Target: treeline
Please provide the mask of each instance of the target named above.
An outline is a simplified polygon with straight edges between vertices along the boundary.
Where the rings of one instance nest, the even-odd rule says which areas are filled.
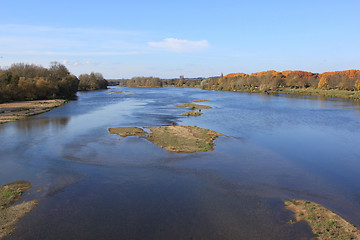
[[[287,71],[279,72],[271,70],[272,71],[267,71],[249,74],[241,73],[234,73],[223,76],[207,78],[185,78],[182,76],[176,79],[166,79],[139,77],[124,80],[120,80],[119,86],[140,87],[160,87],[165,86],[188,87],[196,87],[205,89],[235,91],[265,92],[270,91],[276,92],[286,88],[295,89],[307,89],[307,88],[328,90],[333,89],[352,91],[356,91],[360,90],[360,70],[353,70],[329,72],[325,72],[321,74],[302,71]]]
[[[110,81],[114,84],[116,83],[118,86],[135,87],[171,87],[169,86],[178,87],[191,87],[189,88],[200,87],[200,86],[201,81],[205,79],[203,78],[184,78],[183,76],[179,76],[181,77],[177,79],[163,79],[152,77],[136,77],[129,79],[114,80]]]
[[[95,90],[100,89],[107,89],[108,84],[107,79],[106,81],[101,73],[96,73],[92,72],[91,74],[81,74],[79,77],[79,81],[78,90],[83,91]]]
[[[17,63],[12,65],[8,69],[0,70],[0,102],[29,100],[46,99],[52,99],[57,98],[68,99],[74,97],[80,86],[81,88],[86,90],[91,89],[91,90],[98,89],[95,87],[104,88],[106,82],[101,74],[95,73],[90,74],[88,79],[85,74],[80,80],[75,76],[71,74],[65,66],[57,62],[52,62],[49,68],[44,67],[32,64]]]
[[[276,91],[285,88],[305,89],[309,88],[329,90],[332,89],[352,91],[360,90],[360,70],[352,70],[329,72],[325,72],[321,74],[302,71],[287,71],[279,72],[271,70],[273,71],[268,71],[253,73],[250,75],[242,73],[229,74],[225,76],[220,76],[217,81],[204,82],[202,87],[207,89],[226,90],[270,91]]]
[[[164,86],[164,82],[162,79],[153,77],[134,77],[130,79],[123,79],[119,82],[119,86],[136,87],[162,87]]]

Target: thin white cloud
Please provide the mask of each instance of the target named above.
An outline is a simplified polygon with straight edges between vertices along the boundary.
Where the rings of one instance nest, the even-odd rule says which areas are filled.
[[[152,47],[165,50],[181,53],[182,52],[196,52],[201,51],[206,49],[211,46],[210,45],[207,40],[193,41],[180,39],[172,38],[167,38],[162,41],[158,42],[149,42],[148,44]]]
[[[88,59],[83,61],[77,60],[73,61],[66,59],[65,59],[61,61],[62,63],[63,64],[69,67],[78,67],[91,66],[95,66],[100,64],[100,62],[91,60],[92,59]]]

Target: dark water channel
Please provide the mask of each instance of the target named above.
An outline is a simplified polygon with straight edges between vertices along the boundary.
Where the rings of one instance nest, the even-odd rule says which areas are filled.
[[[78,99],[44,114],[0,126],[0,185],[17,180],[29,180],[34,187],[25,195],[24,200],[40,199],[38,207],[19,222],[16,231],[7,239],[309,239],[313,236],[309,227],[304,223],[289,225],[288,221],[294,218],[292,213],[284,209],[283,201],[291,199],[304,199],[321,203],[360,227],[360,108],[355,102],[344,100],[327,100],[315,97],[271,96],[256,94],[208,91],[197,89],[167,88],[114,88],[111,90],[124,90],[124,94],[109,94],[104,91],[79,93]],[[209,128],[229,136],[217,138],[215,151],[190,154],[171,153],[145,140],[134,137],[123,138],[109,134],[108,128],[122,126],[152,126],[167,125],[171,123]],[[208,99],[213,109],[204,110],[201,117],[185,117],[180,114],[186,110],[172,106],[176,104],[184,103],[196,99]]]

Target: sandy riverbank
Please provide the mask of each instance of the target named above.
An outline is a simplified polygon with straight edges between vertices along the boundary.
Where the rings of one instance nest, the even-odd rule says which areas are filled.
[[[60,99],[54,99],[52,100],[44,100],[26,101],[18,102],[4,103],[0,104],[0,124],[14,121],[25,118],[29,116],[40,114],[49,111],[54,108],[60,106],[66,102],[66,100]]]

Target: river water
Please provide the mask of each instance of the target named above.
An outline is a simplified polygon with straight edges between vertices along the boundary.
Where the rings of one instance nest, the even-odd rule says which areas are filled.
[[[346,218],[354,224],[360,227],[360,107],[355,101],[326,99],[315,97],[281,96],[176,88],[128,88],[112,87],[108,90],[78,93],[78,100],[70,102],[49,112],[20,121],[0,125],[0,185],[17,180],[31,181],[33,188],[23,196],[25,200],[39,199],[39,206],[20,221],[15,232],[5,239],[309,239],[313,237],[311,230],[305,223],[288,224],[288,220],[294,220],[293,213],[284,209],[284,200],[303,199],[317,202]],[[214,151],[189,154],[169,152],[144,139],[109,134],[108,129],[112,127],[129,126],[139,127],[168,125],[172,123],[208,128],[229,136],[217,138]],[[172,105],[189,102],[196,99],[206,99],[211,101],[202,103],[214,108],[202,110],[203,115],[199,117],[188,117],[180,115],[187,110]],[[109,90],[123,90],[124,94],[108,94]]]

